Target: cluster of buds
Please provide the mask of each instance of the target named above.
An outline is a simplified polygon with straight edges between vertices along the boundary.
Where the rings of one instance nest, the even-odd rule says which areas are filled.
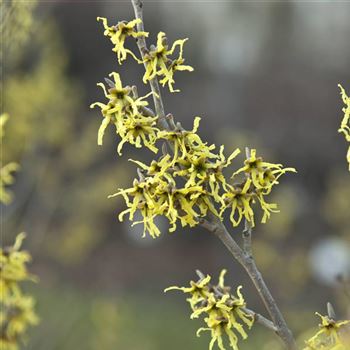
[[[21,233],[17,237],[13,246],[0,248],[0,282],[1,298],[0,302],[1,306],[0,315],[0,348],[6,350],[17,350],[19,344],[24,338],[24,336],[29,326],[34,325],[38,323],[38,319],[34,311],[34,302],[33,298],[22,293],[19,283],[27,280],[36,281],[35,277],[29,274],[26,265],[30,262],[31,258],[28,252],[20,250],[25,234]]]
[[[319,324],[319,331],[312,337],[306,341],[306,348],[303,350],[348,350],[350,347],[350,320],[341,321],[337,321],[329,315],[323,316],[318,313],[316,313],[321,319],[321,324]]]
[[[344,114],[343,119],[342,118],[340,129],[339,127],[338,132],[343,133],[345,138],[348,143],[350,143],[350,98],[346,93],[344,89],[341,85],[338,85],[341,91],[341,96],[345,106],[342,110]],[[350,170],[350,144],[347,153],[347,160],[349,164],[349,172]]]
[[[203,331],[211,331],[211,341],[209,345],[210,350],[217,344],[220,350],[225,350],[224,343],[224,335],[228,337],[229,343],[232,349],[238,350],[238,339],[237,332],[243,339],[247,339],[247,334],[244,328],[245,325],[250,329],[254,322],[254,318],[245,310],[246,304],[241,291],[241,286],[237,288],[236,295],[232,295],[230,287],[224,285],[224,276],[227,270],[222,270],[220,274],[219,281],[217,285],[210,284],[211,276],[205,276],[198,272],[200,278],[197,282],[191,281],[189,287],[181,287],[173,286],[166,289],[165,292],[172,290],[179,290],[191,296],[187,299],[192,310],[191,319],[198,318],[203,315],[206,326],[197,330],[197,337]]]
[[[160,77],[161,78],[160,82],[163,86],[168,85],[170,92],[177,92],[180,90],[175,90],[173,86],[175,82],[173,78],[175,71],[193,71],[193,67],[184,64],[185,60],[183,57],[183,45],[188,39],[182,39],[176,40],[170,48],[167,43],[167,39],[164,32],[159,32],[157,38],[157,46],[151,45],[150,50],[145,49],[145,51],[142,59],[137,58],[135,54],[130,50],[125,48],[125,42],[128,37],[132,37],[136,39],[142,37],[148,37],[149,33],[144,31],[138,31],[135,27],[142,23],[141,19],[136,19],[129,22],[123,21],[114,26],[109,26],[106,18],[97,17],[97,20],[102,21],[104,28],[105,28],[104,35],[109,37],[114,46],[113,51],[117,52],[118,61],[120,65],[127,58],[128,53],[140,64],[145,64],[146,70],[143,78],[144,84],[156,77]],[[173,56],[178,46],[179,50],[178,58],[171,58],[168,56]]]

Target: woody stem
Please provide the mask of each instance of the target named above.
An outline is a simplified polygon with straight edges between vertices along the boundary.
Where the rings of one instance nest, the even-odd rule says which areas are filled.
[[[243,267],[252,281],[270,316],[276,328],[276,334],[280,337],[284,344],[286,349],[291,350],[298,350],[292,333],[287,324],[272,295],[255,263],[250,245],[250,241],[246,241],[245,245],[249,243],[249,247],[246,247],[244,252],[229,233],[226,227],[218,218],[211,216],[209,221],[203,221],[202,224],[207,230],[213,233],[221,240],[232,255]]]

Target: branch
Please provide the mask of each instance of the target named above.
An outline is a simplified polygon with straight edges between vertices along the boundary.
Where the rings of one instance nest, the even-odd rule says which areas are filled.
[[[243,236],[244,244],[244,249],[243,251],[228,232],[225,226],[220,220],[212,214],[208,214],[208,220],[202,219],[199,223],[208,230],[216,235],[224,244],[233,256],[244,268],[253,282],[256,289],[263,301],[266,308],[267,309],[274,324],[274,328],[277,334],[282,340],[288,350],[296,350],[296,346],[294,338],[285,321],[277,305],[265,283],[258,269],[252,256],[251,241],[251,227],[246,225]],[[172,119],[166,117],[157,77],[150,81],[150,86],[153,93],[153,98],[159,125],[162,129],[170,130],[169,123]],[[137,25],[137,31],[144,31],[143,18],[143,13],[142,9],[143,5],[142,0],[131,0],[136,18],[141,19],[142,22]],[[137,44],[143,60],[148,51],[145,37],[137,38]],[[259,315],[256,319],[264,320],[263,316]]]
[[[258,323],[272,331],[276,333],[278,333],[278,330],[274,323],[260,314],[250,309],[246,308],[242,308],[243,311],[253,317],[254,321]]]

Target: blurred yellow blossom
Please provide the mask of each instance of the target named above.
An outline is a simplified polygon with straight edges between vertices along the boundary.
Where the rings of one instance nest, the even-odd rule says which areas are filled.
[[[15,294],[1,300],[0,321],[1,332],[0,341],[0,349],[5,350],[12,350],[18,349],[19,339],[23,337],[28,327],[38,324],[38,318],[34,311],[35,302],[32,297],[19,294]]]
[[[30,274],[27,269],[27,263],[31,261],[31,257],[29,253],[25,251],[20,250],[22,243],[25,238],[25,233],[20,233],[16,238],[15,244],[13,246],[4,248],[0,248],[0,284],[2,296],[5,297],[11,293],[18,293],[19,289],[18,287],[18,283],[27,280],[35,280],[35,277]]]
[[[22,233],[17,236],[13,246],[0,248],[0,288],[1,292],[0,305],[0,325],[1,329],[0,340],[1,349],[8,350],[18,350],[19,341],[22,340],[27,330],[28,326],[38,324],[38,319],[34,311],[34,302],[33,298],[22,294],[21,289],[18,283],[27,280],[35,281],[37,279],[29,273],[26,265],[31,259],[28,252],[19,250],[26,235]]]
[[[5,204],[9,204],[12,200],[12,195],[11,191],[6,188],[9,185],[13,184],[14,180],[14,176],[13,173],[19,169],[19,165],[15,162],[11,162],[5,165],[2,164],[3,152],[2,153],[0,164],[0,202]],[[3,148],[2,140],[4,136],[5,132],[4,131],[4,127],[9,118],[9,115],[4,113],[5,114],[0,115],[0,134],[1,148]]]
[[[13,173],[17,171],[19,169],[19,165],[17,163],[11,162],[1,167],[0,172],[0,202],[4,203],[5,204],[9,204],[12,200],[12,194],[10,190],[6,189],[7,186],[13,184],[14,182],[14,177]]]
[[[7,1],[1,0],[0,7],[1,18],[0,25],[1,44],[0,51],[0,59],[4,61],[4,56],[9,57],[6,61],[6,66],[12,65],[17,62],[24,45],[28,42],[28,39],[33,32],[34,23],[35,23],[33,14],[38,2],[37,0],[25,1]]]

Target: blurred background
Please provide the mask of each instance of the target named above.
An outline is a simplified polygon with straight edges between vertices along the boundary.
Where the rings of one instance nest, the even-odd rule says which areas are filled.
[[[228,268],[227,283],[235,287],[242,284],[249,307],[267,315],[249,279],[219,241],[200,228],[163,234],[159,239],[141,238],[141,227],[130,228],[130,222],[118,223],[117,216],[125,204],[119,199],[106,199],[120,187],[129,187],[135,175],[135,167],[126,160],[134,157],[147,162],[153,156],[148,152],[125,146],[123,159],[116,154],[117,140],[112,127],[107,130],[103,147],[98,147],[96,140],[101,118],[98,110],[89,110],[90,103],[105,100],[96,84],[113,71],[119,71],[124,84],[137,85],[141,94],[150,91],[142,82],[143,68],[130,60],[119,68],[110,42],[103,34],[102,25],[95,20],[97,16],[107,17],[111,23],[134,18],[129,1],[50,1],[26,2],[2,1],[2,110],[10,114],[3,146],[4,162],[15,161],[22,165],[13,188],[14,202],[2,209],[2,244],[12,243],[17,232],[24,231],[29,235],[24,245],[33,255],[32,272],[40,277],[40,283],[27,288],[36,298],[41,324],[31,330],[26,348],[35,350],[112,349],[155,350],[206,349],[209,341],[208,334],[196,339],[195,332],[202,322],[189,320],[190,311],[182,294],[170,293],[163,296],[163,289],[170,285],[184,285],[195,276],[195,268],[216,276],[223,267]],[[314,311],[325,313],[328,300],[333,303],[339,318],[349,317],[350,294],[350,178],[345,158],[347,146],[343,136],[337,133],[342,116],[338,82],[350,93],[350,24],[349,20],[350,2],[315,2],[257,1],[251,2],[147,1],[143,4],[145,25],[150,34],[149,43],[154,42],[158,31],[166,31],[169,41],[189,37],[185,47],[185,61],[196,69],[193,73],[177,73],[175,86],[182,91],[174,95],[164,91],[164,106],[189,129],[196,114],[202,117],[200,134],[210,142],[225,145],[227,152],[237,147],[255,147],[267,160],[295,167],[299,173],[285,176],[270,198],[279,204],[282,213],[274,215],[266,225],[258,225],[254,231],[254,249],[259,266],[295,333],[303,340],[307,335],[305,331],[319,324]],[[243,349],[278,349],[275,337],[257,324],[247,342],[241,342]],[[231,232],[240,242],[241,228]]]

